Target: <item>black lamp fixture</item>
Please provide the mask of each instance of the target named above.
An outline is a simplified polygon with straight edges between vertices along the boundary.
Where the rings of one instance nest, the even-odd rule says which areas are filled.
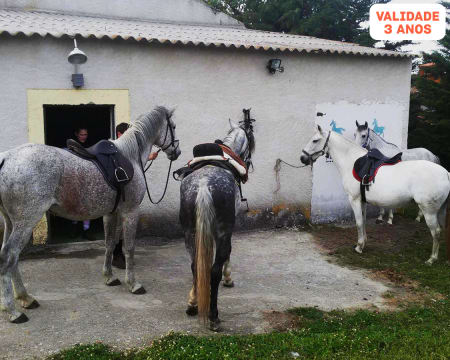
[[[284,72],[284,67],[281,66],[281,59],[270,59],[267,65],[267,68],[271,74],[274,74],[276,72]]]
[[[86,63],[88,58],[87,57],[85,53],[79,49],[78,50],[76,39],[74,39],[74,49],[69,53],[68,58],[68,62],[74,65],[75,71],[75,72],[72,76],[72,82],[74,87],[76,88],[80,88],[84,86],[84,79],[83,74],[78,72],[79,68],[78,70],[79,65]]]

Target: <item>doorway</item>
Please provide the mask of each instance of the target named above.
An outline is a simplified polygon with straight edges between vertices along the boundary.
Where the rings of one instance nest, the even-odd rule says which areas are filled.
[[[44,130],[45,144],[61,148],[65,148],[67,139],[71,138],[75,139],[75,131],[80,128],[87,129],[88,133],[87,146],[91,146],[101,140],[106,139],[115,138],[114,130],[115,126],[114,117],[114,105],[43,105],[44,117]],[[48,229],[48,243],[57,243],[83,241],[90,239],[103,239],[103,223],[102,218],[95,219],[90,221],[88,233],[82,228],[87,226],[81,222],[73,223],[72,221],[47,213]]]

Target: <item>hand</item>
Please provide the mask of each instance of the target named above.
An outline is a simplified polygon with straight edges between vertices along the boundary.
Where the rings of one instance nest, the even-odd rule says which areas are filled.
[[[150,161],[154,160],[158,157],[158,153],[157,152],[153,152],[149,155],[148,160]]]

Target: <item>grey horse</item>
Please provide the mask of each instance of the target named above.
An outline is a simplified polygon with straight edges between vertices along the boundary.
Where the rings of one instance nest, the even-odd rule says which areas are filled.
[[[189,295],[188,307],[186,313],[191,316],[199,314],[205,321],[208,314],[210,329],[215,331],[219,330],[219,322],[217,305],[218,287],[222,277],[222,269],[226,263],[224,271],[225,281],[230,281],[228,265],[231,252],[231,239],[236,215],[239,209],[241,200],[239,188],[231,171],[219,167],[205,166],[183,179],[180,188],[180,221],[184,231],[186,247],[191,257],[191,268],[193,275],[193,285]],[[230,121],[231,129],[228,134],[223,140],[223,144],[229,148],[245,162],[248,169],[251,163],[251,156],[255,147],[255,143],[251,124],[239,126]],[[213,264],[214,242],[216,247],[215,259]]]
[[[125,187],[125,200],[120,202],[115,212],[111,213],[115,203],[116,191],[110,188],[94,164],[77,156],[66,150],[39,144],[26,144],[0,154],[0,210],[4,219],[4,237],[0,255],[0,269],[1,309],[6,311],[10,322],[19,323],[27,321],[29,317],[15,308],[14,297],[23,308],[30,309],[39,306],[38,302],[28,294],[23,284],[18,267],[19,255],[29,241],[34,227],[47,211],[61,217],[73,220],[94,219],[103,216],[106,248],[103,270],[106,285],[112,286],[121,284],[119,280],[113,276],[111,265],[113,251],[123,226],[124,243],[123,248],[126,261],[126,270],[125,281],[129,291],[135,294],[145,293],[145,289],[135,279],[134,264],[135,237],[138,219],[138,208],[144,197],[146,189],[142,167],[149,155],[153,145],[160,147],[170,160],[176,160],[180,154],[179,144],[175,137],[175,124],[172,119],[172,112],[163,107],[157,107],[151,112],[140,116],[125,134],[114,142],[119,151],[133,163],[134,177]]]
[[[440,159],[430,151],[424,148],[401,149],[394,144],[388,142],[368,127],[368,123],[361,125],[356,120],[356,130],[354,137],[357,144],[369,150],[375,148],[381,151],[385,156],[392,157],[402,151],[402,161],[421,160],[426,160],[440,165]],[[382,223],[385,212],[385,208],[380,208],[380,214],[376,221],[378,223]],[[388,224],[392,225],[393,217],[393,209],[389,209]],[[419,210],[416,221],[420,222],[423,215],[420,209]]]

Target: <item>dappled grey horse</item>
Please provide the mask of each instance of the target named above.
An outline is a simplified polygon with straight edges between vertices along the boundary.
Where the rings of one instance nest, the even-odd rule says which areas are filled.
[[[28,294],[23,284],[18,268],[19,255],[30,239],[33,228],[47,211],[64,218],[72,220],[94,219],[103,216],[106,248],[103,270],[106,285],[119,285],[120,281],[113,276],[111,265],[113,251],[123,226],[124,243],[123,248],[126,261],[126,270],[125,281],[130,292],[136,294],[145,293],[144,288],[136,281],[134,271],[134,257],[135,237],[138,218],[138,209],[146,190],[142,166],[148,158],[153,145],[160,147],[167,155],[170,160],[176,160],[180,154],[178,142],[175,138],[175,125],[172,119],[172,112],[163,107],[157,107],[151,112],[140,116],[125,134],[113,142],[121,153],[132,162],[135,177],[124,187],[125,200],[120,202],[116,210],[112,214],[117,192],[111,188],[93,163],[77,156],[66,150],[40,144],[26,144],[0,154],[0,209],[5,223],[3,244],[0,253],[1,308],[6,311],[11,322],[20,323],[28,320],[27,316],[15,308],[14,297],[18,300],[21,306],[28,309],[39,306],[38,302]]]
[[[191,267],[193,275],[193,285],[189,295],[187,315],[199,315],[205,319],[208,314],[211,330],[219,330],[219,322],[217,305],[218,287],[221,280],[223,266],[229,259],[231,251],[231,239],[236,215],[239,209],[241,200],[238,184],[230,170],[214,166],[204,166],[183,179],[180,189],[180,221],[184,231],[186,247],[191,257]],[[250,124],[237,125],[230,121],[231,129],[223,140],[223,144],[229,148],[245,162],[248,169],[255,146],[253,131]],[[214,264],[213,262],[214,244],[216,249]],[[228,274],[225,268],[224,273],[226,282]]]
[[[402,152],[402,161],[421,160],[426,160],[438,164],[440,164],[439,158],[430,151],[424,148],[401,149],[394,144],[388,142],[374,131],[368,127],[368,123],[361,125],[356,120],[356,131],[354,135],[356,143],[368,150],[373,149],[379,149],[386,157],[392,157],[401,152]],[[385,208],[381,207],[377,223],[382,223],[385,212]],[[389,209],[388,224],[392,224],[393,218],[393,209]],[[416,218],[416,221],[420,222],[423,215],[420,208]]]

